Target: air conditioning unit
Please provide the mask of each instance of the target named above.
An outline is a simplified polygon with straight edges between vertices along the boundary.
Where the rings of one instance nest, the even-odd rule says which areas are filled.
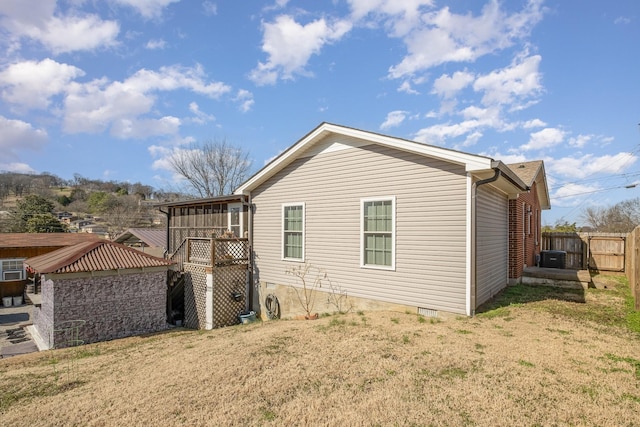
[[[553,268],[564,269],[566,264],[566,251],[552,250],[541,251],[541,260],[540,267],[549,268]]]

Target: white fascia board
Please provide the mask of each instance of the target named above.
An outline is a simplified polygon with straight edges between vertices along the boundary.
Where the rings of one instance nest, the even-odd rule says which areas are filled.
[[[490,158],[425,144],[418,142],[379,134],[329,123],[323,123],[288,149],[239,187],[233,194],[247,194],[298,157],[300,153],[330,133],[346,136],[385,146],[442,160],[457,164],[464,165],[467,172],[479,171],[491,169],[495,161]]]
[[[371,142],[405,151],[411,152],[459,164],[465,165],[466,171],[485,169],[491,168],[493,159],[486,157],[471,154],[430,145],[419,142],[392,137],[384,135],[329,124],[331,132],[366,140]]]
[[[235,190],[234,194],[247,194],[252,190],[283,168],[292,161],[297,158],[298,153],[304,151],[308,146],[313,144],[316,140],[320,139],[328,133],[322,124],[315,129],[276,158],[255,174],[239,187]]]

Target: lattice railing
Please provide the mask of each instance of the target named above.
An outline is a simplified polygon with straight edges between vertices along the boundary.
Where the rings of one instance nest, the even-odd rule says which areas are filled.
[[[230,265],[243,265],[248,264],[249,258],[249,244],[248,239],[243,238],[243,239],[234,238],[228,239],[222,238],[214,239],[214,266],[218,267]]]
[[[247,238],[203,238],[187,237],[181,244],[175,252],[169,258],[177,262],[179,270],[183,270],[183,264],[188,263],[218,267],[230,265],[248,265],[249,259],[249,243]]]

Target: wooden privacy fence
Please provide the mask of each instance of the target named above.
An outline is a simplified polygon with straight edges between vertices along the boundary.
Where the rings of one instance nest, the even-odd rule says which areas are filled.
[[[579,270],[586,269],[605,271],[625,272],[626,244],[627,234],[623,233],[578,233],[544,232],[542,236],[542,250],[558,250],[566,252],[566,268]]]
[[[626,259],[626,275],[628,279],[632,293],[634,297],[635,310],[640,310],[640,227],[636,227],[632,232],[628,234],[626,247],[628,255]]]

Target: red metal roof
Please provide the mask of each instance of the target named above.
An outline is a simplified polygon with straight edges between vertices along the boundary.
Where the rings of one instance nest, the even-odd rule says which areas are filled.
[[[15,248],[38,247],[62,247],[74,245],[83,242],[93,242],[99,240],[99,236],[89,233],[0,233],[0,248]]]
[[[114,270],[170,266],[174,261],[158,258],[114,242],[103,240],[92,242],[87,242],[59,249],[50,253],[27,259],[25,263],[39,273],[73,273]]]

